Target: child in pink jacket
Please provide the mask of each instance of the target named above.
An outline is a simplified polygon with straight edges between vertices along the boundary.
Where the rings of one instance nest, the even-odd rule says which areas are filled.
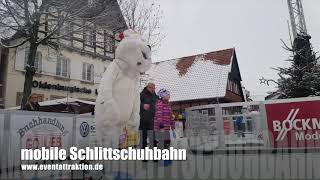
[[[160,89],[158,93],[159,98],[160,98],[156,103],[156,110],[154,120],[154,129],[157,141],[158,141],[158,147],[162,149],[168,149],[170,146],[170,141],[171,143],[170,136],[170,129],[175,129],[175,124],[173,120],[172,119],[172,113],[171,108],[169,102],[170,97],[170,93],[168,90],[164,89]]]

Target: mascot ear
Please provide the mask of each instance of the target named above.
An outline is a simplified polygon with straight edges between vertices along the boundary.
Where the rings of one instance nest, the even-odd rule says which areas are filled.
[[[132,36],[139,35],[140,36],[135,30],[131,29],[128,29],[124,31],[119,34],[119,35],[120,40],[124,40],[122,39]]]
[[[123,40],[124,38],[124,32],[121,32],[119,35],[120,40]]]

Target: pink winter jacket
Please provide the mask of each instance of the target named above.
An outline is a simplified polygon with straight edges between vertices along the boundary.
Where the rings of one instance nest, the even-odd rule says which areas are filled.
[[[172,113],[171,108],[168,102],[162,100],[158,100],[156,104],[156,110],[154,120],[154,129],[155,131],[164,130],[170,130],[170,128],[173,129],[175,128],[175,124],[173,120],[171,120],[172,118]]]

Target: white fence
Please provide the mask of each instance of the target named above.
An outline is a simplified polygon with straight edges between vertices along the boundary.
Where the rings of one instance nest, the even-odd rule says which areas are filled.
[[[189,141],[189,149],[196,151],[231,150],[243,149],[256,150],[264,150],[282,148],[308,148],[319,149],[320,145],[320,97],[309,97],[307,98],[301,98],[278,100],[250,102],[236,103],[216,104],[193,107],[187,109],[186,133]],[[237,120],[240,116],[243,120],[240,124]]]

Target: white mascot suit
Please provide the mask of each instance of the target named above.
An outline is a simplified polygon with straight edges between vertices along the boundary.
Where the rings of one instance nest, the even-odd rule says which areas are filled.
[[[115,59],[110,64],[104,73],[98,90],[98,96],[96,100],[95,111],[95,118],[97,134],[96,141],[100,146],[115,148],[118,148],[119,142],[119,138],[125,126],[129,131],[138,130],[140,119],[140,105],[139,82],[140,74],[146,72],[151,66],[151,49],[145,41],[133,30],[127,30],[122,34],[123,38],[116,49],[115,54]]]

